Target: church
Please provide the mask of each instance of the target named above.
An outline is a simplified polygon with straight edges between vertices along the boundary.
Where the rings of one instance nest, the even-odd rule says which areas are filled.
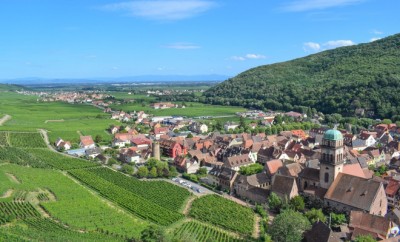
[[[386,214],[388,204],[383,184],[379,181],[372,179],[368,179],[358,176],[350,174],[344,172],[346,166],[345,162],[344,151],[343,136],[341,132],[335,129],[331,129],[326,131],[323,137],[321,145],[321,153],[319,169],[311,168],[305,168],[299,176],[299,188],[305,195],[318,197],[324,201],[324,205],[329,207],[339,212],[350,213],[351,210],[363,211],[371,214],[383,216]]]

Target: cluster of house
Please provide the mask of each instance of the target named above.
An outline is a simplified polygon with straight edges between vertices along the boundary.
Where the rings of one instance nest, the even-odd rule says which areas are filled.
[[[155,109],[160,109],[177,108],[185,108],[185,106],[183,105],[174,104],[170,102],[159,102],[157,103],[152,103],[150,106]]]
[[[104,105],[108,106],[109,103],[106,103],[100,99],[108,98],[108,95],[102,93],[92,92],[64,92],[48,93],[40,92],[42,93],[38,93],[42,101],[48,102],[52,102],[59,101],[71,103],[91,103],[95,102],[97,106],[98,105]]]
[[[54,144],[56,148],[60,151],[64,151],[68,154],[70,155],[79,157],[84,156],[89,159],[91,158],[93,159],[97,157],[98,158],[104,159],[104,156],[100,155],[102,154],[102,149],[96,146],[96,145],[91,136],[80,136],[80,140],[79,147],[78,149],[70,149],[72,148],[71,143],[70,141],[65,141],[61,138],[58,138]]]
[[[307,133],[302,130],[285,131],[277,135],[267,136],[263,134],[253,135],[247,134],[223,135],[218,133],[190,138],[176,137],[171,136],[166,132],[160,135],[157,142],[157,146],[161,155],[171,158],[179,171],[189,173],[196,173],[200,167],[208,167],[208,176],[201,180],[210,185],[219,187],[243,199],[261,204],[266,202],[269,194],[273,192],[283,199],[290,199],[300,194],[319,201],[323,205],[337,212],[349,214],[353,219],[350,225],[336,235],[344,239],[361,234],[370,234],[375,238],[386,238],[391,235],[387,232],[399,222],[400,175],[398,171],[400,163],[399,153],[400,143],[391,136],[389,128],[382,125],[377,125],[374,131],[364,131],[357,135],[353,135],[343,131],[322,128],[314,129]],[[248,166],[257,163],[264,165],[264,171],[250,176],[241,175],[239,171],[241,167]],[[375,176],[369,167],[382,165],[395,168],[388,171],[382,176]],[[382,231],[377,232],[372,222],[377,220],[387,221]],[[156,133],[159,128],[154,128],[152,135]],[[148,146],[152,145],[149,139]],[[333,233],[328,227],[329,233]]]

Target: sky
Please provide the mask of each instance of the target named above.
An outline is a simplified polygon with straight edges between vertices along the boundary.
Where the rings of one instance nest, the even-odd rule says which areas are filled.
[[[400,32],[400,0],[186,0],[1,0],[0,15],[0,79],[8,79],[32,77],[51,78],[81,78],[120,77],[144,75],[206,75],[215,74],[233,76],[253,67],[285,61],[337,47],[369,42]]]

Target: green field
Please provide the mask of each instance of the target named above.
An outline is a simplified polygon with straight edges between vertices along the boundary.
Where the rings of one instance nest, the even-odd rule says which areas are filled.
[[[245,241],[245,240],[237,238],[221,230],[211,226],[200,223],[196,221],[191,221],[183,224],[179,227],[173,231],[173,239],[180,241],[204,242],[213,241],[230,242],[234,242]]]
[[[132,238],[137,238],[142,230],[146,227],[148,223],[118,210],[115,206],[111,206],[98,197],[89,192],[88,190],[75,182],[60,172],[54,170],[38,169],[18,166],[13,164],[9,164],[0,166],[0,179],[1,183],[0,190],[0,194],[4,194],[9,190],[13,191],[11,195],[7,198],[0,199],[6,201],[10,201],[14,199],[19,195],[18,191],[26,191],[26,200],[34,204],[39,204],[54,219],[59,221],[73,229],[91,232],[102,231]],[[53,198],[46,202],[39,202],[37,196],[40,190]]]
[[[104,114],[101,110],[90,105],[84,104],[71,104],[59,102],[37,102],[38,96],[24,95],[11,92],[0,92],[0,113],[11,115],[12,119],[8,121],[2,126],[0,126],[0,130],[6,130],[22,132],[27,131],[37,131],[37,129],[45,129],[49,131],[50,140],[54,142],[59,136],[65,140],[70,140],[75,143],[79,140],[78,130],[85,135],[92,135],[93,137],[98,134],[102,136],[104,140],[109,141],[112,137],[104,131],[112,124],[117,124],[118,122],[110,119],[108,114]],[[62,121],[53,121],[55,120],[64,120]]]
[[[234,231],[247,235],[251,235],[253,228],[255,219],[253,210],[221,197],[217,195],[208,195],[199,198],[194,201],[190,210],[189,215],[201,221],[208,222],[225,228]]]
[[[147,113],[152,114],[156,116],[171,116],[175,115],[191,117],[208,116],[217,116],[234,115],[238,112],[243,112],[247,109],[241,107],[223,106],[203,104],[202,103],[186,102],[186,108],[179,108],[159,109],[155,109],[151,108],[149,102],[144,106],[140,103],[136,103],[117,105],[112,105],[111,107],[116,110],[123,110],[128,112],[131,111],[144,111]],[[175,104],[182,104],[182,102],[178,102]]]

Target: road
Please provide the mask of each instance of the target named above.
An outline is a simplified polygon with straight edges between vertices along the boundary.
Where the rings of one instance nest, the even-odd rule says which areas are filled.
[[[2,118],[0,120],[0,126],[1,126],[6,122],[11,119],[11,116],[7,114]]]

